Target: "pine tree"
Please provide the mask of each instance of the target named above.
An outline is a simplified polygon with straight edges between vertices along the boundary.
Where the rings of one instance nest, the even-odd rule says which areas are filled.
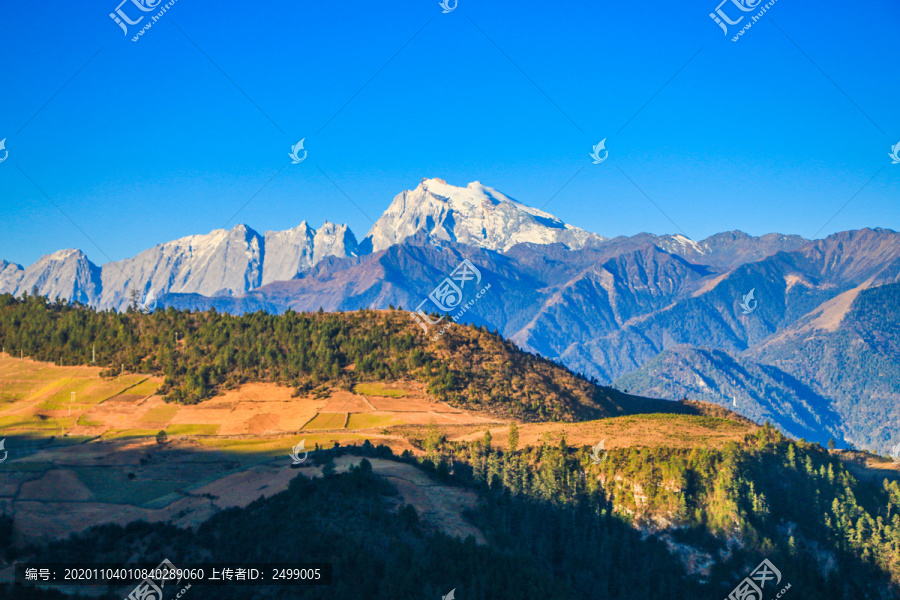
[[[508,452],[513,453],[517,450],[519,439],[519,435],[518,428],[515,422],[514,422],[509,425],[508,442]]]

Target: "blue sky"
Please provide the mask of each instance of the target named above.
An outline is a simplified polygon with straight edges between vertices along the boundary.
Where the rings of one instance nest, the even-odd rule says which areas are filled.
[[[709,17],[717,1],[654,2],[482,3],[462,0],[446,15],[437,2],[219,2],[179,0],[135,43],[130,38],[150,17],[124,33],[109,16],[119,2],[114,0],[62,7],[6,3],[0,9],[0,35],[6,51],[0,70],[0,139],[6,137],[7,160],[0,164],[0,258],[28,265],[44,254],[68,247],[81,248],[98,264],[131,256],[157,243],[242,222],[259,231],[346,221],[361,240],[396,193],[416,186],[422,177],[439,177],[460,186],[476,179],[573,224],[606,236],[682,232],[695,239],[734,228],[758,235],[773,231],[810,236],[869,226],[900,229],[900,165],[892,165],[887,153],[900,139],[900,82],[897,54],[900,6],[888,0],[858,3],[778,1],[735,43]],[[587,153],[603,137],[610,154],[605,163],[593,165]],[[308,159],[292,166],[287,152],[303,137]],[[748,17],[729,2],[721,8],[733,18]],[[129,0],[121,8],[133,19],[142,14]]]

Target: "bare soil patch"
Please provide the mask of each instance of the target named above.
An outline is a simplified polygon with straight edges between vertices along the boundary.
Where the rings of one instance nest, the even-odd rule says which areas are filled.
[[[337,391],[332,394],[326,405],[321,408],[321,412],[364,412],[372,410],[372,405],[362,396],[342,391]]]

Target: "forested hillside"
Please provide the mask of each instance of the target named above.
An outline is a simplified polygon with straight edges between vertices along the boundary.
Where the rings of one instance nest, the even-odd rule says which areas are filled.
[[[260,312],[237,317],[216,312],[160,311],[147,315],[132,309],[125,313],[99,312],[83,306],[49,301],[42,296],[0,297],[0,342],[7,353],[68,365],[90,364],[95,350],[97,364],[108,367],[110,377],[121,370],[165,375],[162,391],[172,402],[197,403],[235,385],[251,381],[270,381],[294,387],[297,394],[320,391],[328,387],[349,388],[354,382],[409,378],[425,382],[431,395],[456,405],[529,420],[576,420],[640,412],[691,412],[690,408],[674,403],[633,397],[596,385],[543,358],[523,352],[487,329],[453,325],[441,336],[428,335],[402,310],[268,314]]]
[[[842,423],[841,432],[850,443],[885,453],[900,441],[896,427],[900,420],[900,325],[896,316],[900,311],[900,284],[888,284],[859,292],[840,322],[817,327],[811,334],[790,330],[780,338],[752,353],[756,362],[765,362],[808,382],[813,392],[831,401],[831,409]]]
[[[491,499],[480,512],[484,528],[506,523],[503,540],[507,548],[527,548],[566,568],[588,569],[588,563],[604,559],[579,554],[580,544],[553,546],[558,533],[541,525],[558,510],[572,520],[571,531],[560,536],[568,541],[582,537],[587,547],[606,547],[599,532],[592,531],[588,519],[571,516],[590,507],[605,515],[617,515],[649,535],[657,535],[688,567],[689,575],[723,596],[764,557],[778,565],[788,581],[803,591],[801,597],[842,598],[881,598],[888,591],[900,594],[900,486],[897,481],[860,482],[834,457],[818,445],[788,440],[768,425],[738,444],[728,444],[722,452],[705,449],[627,448],[610,451],[608,459],[594,465],[588,448],[569,448],[564,439],[556,446],[543,445],[516,452],[491,450],[490,439],[470,444],[444,444],[435,449],[432,459],[439,473],[459,459],[472,468],[460,476],[477,484]],[[667,597],[669,577],[661,574],[654,579],[660,586],[657,597]],[[608,568],[622,568],[614,561]]]

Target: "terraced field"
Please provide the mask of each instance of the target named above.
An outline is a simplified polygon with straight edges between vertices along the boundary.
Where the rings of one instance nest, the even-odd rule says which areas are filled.
[[[494,419],[476,413],[463,411],[429,399],[421,384],[410,382],[360,384],[353,391],[335,390],[323,397],[292,397],[292,389],[269,383],[248,384],[196,405],[167,404],[157,393],[161,378],[131,373],[112,379],[101,379],[97,367],[63,367],[0,355],[0,434],[23,439],[45,439],[66,437],[95,438],[106,440],[153,438],[162,430],[171,438],[185,438],[251,436],[284,436],[310,432],[330,432],[329,440],[350,441],[376,435],[391,439],[385,428],[401,425],[497,424]],[[12,438],[8,448],[13,449]]]

